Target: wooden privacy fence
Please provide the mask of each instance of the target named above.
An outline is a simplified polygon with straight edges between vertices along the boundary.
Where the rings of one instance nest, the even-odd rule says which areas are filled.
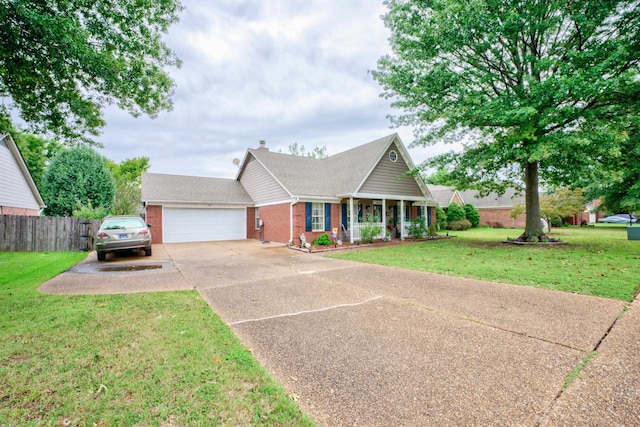
[[[94,236],[100,226],[101,220],[90,220],[75,218],[5,215],[0,215],[0,252],[42,252],[94,250]]]

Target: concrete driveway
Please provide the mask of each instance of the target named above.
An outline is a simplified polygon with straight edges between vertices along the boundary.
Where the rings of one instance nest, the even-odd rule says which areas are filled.
[[[328,426],[503,425],[531,426],[574,425],[640,425],[640,367],[636,356],[640,350],[639,308],[633,305],[620,317],[628,305],[623,302],[524,287],[479,281],[329,259],[316,255],[297,252],[276,244],[243,241],[188,244],[155,245],[153,257],[117,257],[98,264],[94,254],[78,266],[42,285],[41,291],[60,293],[112,293],[196,289],[270,372],[278,378],[303,407],[319,424]],[[595,349],[598,353],[566,391],[561,390],[568,375]],[[135,270],[134,265],[149,267]]]

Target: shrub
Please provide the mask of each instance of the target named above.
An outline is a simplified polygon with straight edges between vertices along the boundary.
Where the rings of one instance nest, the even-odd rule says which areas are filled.
[[[361,229],[360,231],[361,239],[360,238],[361,243],[369,243],[373,242],[373,239],[378,236],[381,232],[383,228],[382,226],[378,225],[374,222],[373,218],[369,218],[369,219]]]
[[[323,234],[313,241],[313,245],[316,246],[328,246],[332,244],[333,243],[330,239],[327,233],[323,233]]]
[[[450,230],[456,231],[469,230],[471,227],[471,223],[470,221],[466,219],[462,219],[462,220],[453,221],[448,223],[447,229]]]
[[[477,227],[480,223],[480,215],[479,213],[473,205],[469,204],[464,204],[463,206],[465,213],[466,219],[470,221],[473,228]]]
[[[438,235],[437,233],[436,226],[435,224],[431,224],[428,228],[428,230],[427,235],[430,237],[434,237]]]
[[[436,209],[436,225],[439,230],[442,230],[446,228],[447,224],[447,216],[444,210],[439,206],[437,206]]]
[[[82,206],[78,209],[74,210],[71,216],[75,218],[80,218],[94,220],[100,220],[109,215],[108,209],[104,207],[93,207],[89,201],[88,206]]]
[[[414,239],[421,238],[426,235],[428,231],[426,225],[425,218],[420,217],[412,220],[408,228],[409,236],[413,237]]]
[[[447,218],[448,223],[465,219],[465,211],[461,206],[454,202],[452,202],[448,207],[446,212]]]

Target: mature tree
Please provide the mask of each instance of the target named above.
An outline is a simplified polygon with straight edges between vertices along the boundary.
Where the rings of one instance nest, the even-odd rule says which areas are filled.
[[[565,188],[557,190],[551,194],[542,196],[540,200],[540,208],[541,216],[546,219],[550,230],[552,225],[552,219],[557,218],[562,219],[579,215],[585,211],[586,206],[584,198],[584,191],[581,189],[571,189]]]
[[[51,132],[66,140],[88,140],[87,134],[95,135],[104,124],[101,111],[106,104],[115,104],[136,116],[144,113],[154,118],[161,110],[170,109],[174,83],[165,70],[164,66],[178,66],[180,62],[162,40],[170,25],[176,22],[182,7],[179,0],[161,0],[149,1],[127,0],[110,1],[0,0],[0,96],[10,97],[13,102],[11,106],[38,133]],[[8,109],[4,109],[0,114],[8,115]]]
[[[107,165],[115,180],[116,184],[114,200],[111,213],[115,215],[136,214],[140,212],[141,208],[141,175],[149,169],[150,163],[148,157],[139,157],[124,160],[118,164],[111,161],[107,161]]]
[[[507,186],[525,187],[526,227],[520,240],[539,240],[544,237],[541,224],[538,188],[540,179],[556,185],[566,185],[577,179],[580,172],[618,148],[622,135],[620,126],[640,100],[639,62],[640,58],[640,8],[637,0],[618,1],[604,0],[523,0],[517,1],[477,0],[387,0],[389,11],[383,19],[391,31],[392,55],[381,58],[374,76],[385,90],[384,96],[394,99],[393,105],[405,112],[393,121],[397,125],[414,125],[416,130],[416,144],[422,145],[440,141],[460,140],[461,135],[472,136],[463,153],[441,155],[430,165],[447,164],[460,187],[502,192]]]
[[[115,183],[107,167],[105,159],[92,149],[85,147],[76,147],[70,149],[62,150],[54,159],[44,175],[42,193],[43,198],[46,205],[45,214],[51,216],[71,216],[75,210],[85,207],[92,209],[104,209],[107,213],[111,208],[113,202]]]

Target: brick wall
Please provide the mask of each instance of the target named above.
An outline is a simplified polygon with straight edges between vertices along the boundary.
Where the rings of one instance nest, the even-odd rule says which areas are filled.
[[[152,244],[159,244],[163,243],[162,236],[163,236],[162,221],[162,206],[156,205],[150,205],[146,207],[146,222],[151,225]]]
[[[256,223],[255,218],[255,214],[256,208],[252,207],[248,207],[246,211],[246,221],[247,239],[259,239],[259,230],[255,228]]]
[[[488,225],[494,228],[524,228],[526,223],[526,216],[524,213],[518,216],[515,222],[510,216],[511,208],[497,209],[483,209],[477,208],[480,215],[480,223],[483,224]]]
[[[30,216],[39,216],[39,210],[37,209],[18,208],[16,207],[0,206],[0,214],[7,215]]]
[[[263,240],[284,243],[288,243],[290,236],[289,220],[290,218],[290,203],[285,203],[276,205],[260,207],[260,218],[263,222]],[[260,238],[257,234],[252,238]]]
[[[331,228],[327,230],[315,232],[310,231],[306,231],[306,202],[301,202],[294,205],[294,222],[293,243],[297,246],[300,242],[300,235],[304,233],[306,238],[306,241],[311,243],[325,232],[330,235],[333,228],[337,228],[338,232],[337,236],[340,237],[341,211],[341,204],[331,204]]]

